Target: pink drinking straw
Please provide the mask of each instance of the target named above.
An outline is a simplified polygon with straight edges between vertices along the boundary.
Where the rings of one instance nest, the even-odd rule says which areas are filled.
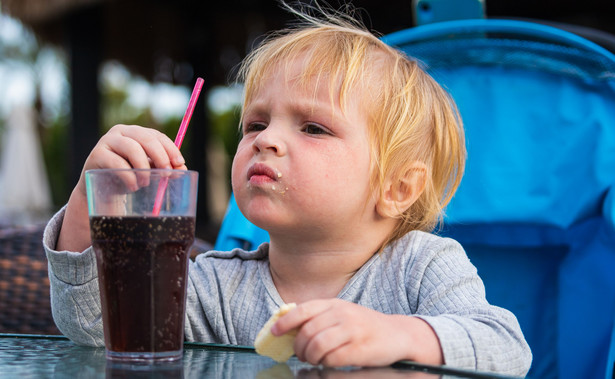
[[[176,138],[174,142],[177,147],[180,148],[182,144],[185,135],[191,118],[204,83],[203,79],[199,77],[196,82],[187,108],[180,125]],[[154,216],[159,215],[161,208],[164,195],[168,182],[168,178],[166,177],[160,181],[157,192],[153,210],[152,212]]]

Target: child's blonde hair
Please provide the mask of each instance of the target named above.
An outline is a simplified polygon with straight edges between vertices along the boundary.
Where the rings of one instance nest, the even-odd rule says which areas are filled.
[[[371,147],[371,186],[383,195],[385,180],[392,178],[400,178],[413,168],[412,164],[417,161],[423,162],[427,168],[425,189],[414,204],[400,214],[398,226],[383,246],[414,230],[432,231],[442,220],[444,208],[451,199],[462,178],[466,155],[463,130],[457,109],[449,94],[413,61],[399,51],[385,44],[349,15],[326,14],[323,21],[295,10],[305,23],[270,36],[244,60],[239,72],[239,80],[244,83],[244,110],[261,87],[266,86],[269,75],[276,70],[287,72],[282,64],[289,64],[297,57],[305,61],[305,69],[298,81],[306,86],[320,80],[328,80],[332,101],[339,101],[343,110],[349,95],[361,94],[360,104],[367,116]]]

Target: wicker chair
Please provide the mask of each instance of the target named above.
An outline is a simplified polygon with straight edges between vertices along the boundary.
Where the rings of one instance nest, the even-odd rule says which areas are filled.
[[[51,312],[47,261],[42,244],[43,226],[38,226],[0,229],[0,333],[41,334],[60,334],[54,323]]]

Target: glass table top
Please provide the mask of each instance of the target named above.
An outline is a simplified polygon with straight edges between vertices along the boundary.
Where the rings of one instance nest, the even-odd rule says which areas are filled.
[[[183,359],[177,362],[153,365],[117,363],[106,360],[104,348],[95,348],[79,346],[62,336],[47,336],[0,334],[0,377],[47,378],[241,378],[390,378],[434,379],[439,378],[503,378],[487,374],[451,369],[445,367],[420,365],[409,362],[401,362],[389,367],[369,368],[345,368],[335,369],[309,365],[301,362],[294,357],[287,362],[279,364],[268,358],[256,354],[252,348],[200,343],[185,343]]]

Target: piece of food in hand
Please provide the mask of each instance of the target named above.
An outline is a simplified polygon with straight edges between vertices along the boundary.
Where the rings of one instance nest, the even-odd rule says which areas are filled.
[[[261,355],[267,356],[273,359],[277,362],[286,362],[294,353],[293,345],[297,331],[293,330],[280,336],[274,336],[271,332],[271,328],[280,317],[296,307],[296,303],[289,303],[281,306],[270,318],[259,332],[256,337],[254,344],[257,353]]]

